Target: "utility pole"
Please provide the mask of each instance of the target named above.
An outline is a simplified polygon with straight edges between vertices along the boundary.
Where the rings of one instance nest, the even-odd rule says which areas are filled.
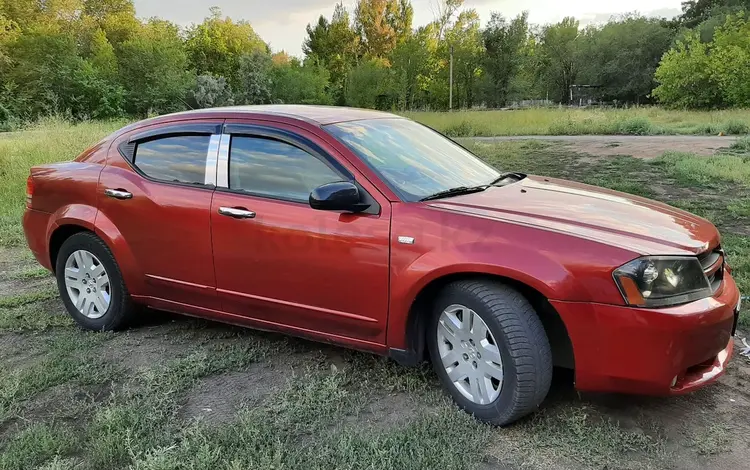
[[[449,94],[449,110],[452,110],[453,98],[453,60],[454,48],[451,44],[450,51],[450,70],[449,89],[450,87]]]

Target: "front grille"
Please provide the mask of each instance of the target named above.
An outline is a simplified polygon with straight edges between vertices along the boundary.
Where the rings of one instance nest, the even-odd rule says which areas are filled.
[[[723,279],[725,260],[724,252],[720,247],[716,247],[714,250],[700,254],[698,257],[704,272],[709,281],[711,288],[714,293],[720,288]]]

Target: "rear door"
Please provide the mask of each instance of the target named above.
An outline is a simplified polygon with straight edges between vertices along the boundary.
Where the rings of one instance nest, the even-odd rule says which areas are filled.
[[[218,292],[225,312],[252,318],[269,325],[290,327],[298,333],[324,334],[359,340],[358,346],[367,348],[365,343],[384,344],[388,306],[390,206],[387,200],[353,170],[336,151],[313,134],[295,127],[259,123],[255,125],[231,125],[228,119],[219,155],[218,184],[211,210],[211,221]],[[308,201],[311,190],[322,184],[344,180],[356,181],[373,204],[369,213],[355,214],[313,210]]]
[[[178,309],[185,305],[214,309],[219,307],[216,296],[209,213],[215,185],[215,166],[222,120],[202,120],[164,126],[131,132],[116,141],[111,148],[107,165],[102,172],[98,188],[100,214],[115,226],[131,252],[143,281],[143,291],[133,293],[144,297],[153,306]]]

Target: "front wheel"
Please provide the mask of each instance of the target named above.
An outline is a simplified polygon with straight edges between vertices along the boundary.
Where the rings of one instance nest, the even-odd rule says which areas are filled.
[[[98,331],[109,331],[124,328],[133,318],[135,314],[133,305],[114,257],[105,243],[93,233],[83,232],[73,235],[64,242],[59,250],[56,262],[56,274],[59,291],[67,310],[71,316],[82,328]]]
[[[469,280],[455,282],[445,287],[436,301],[427,340],[432,363],[444,387],[461,408],[483,421],[497,425],[509,424],[536,410],[548,393],[552,375],[552,358],[549,342],[541,322],[531,304],[517,291],[499,282]]]

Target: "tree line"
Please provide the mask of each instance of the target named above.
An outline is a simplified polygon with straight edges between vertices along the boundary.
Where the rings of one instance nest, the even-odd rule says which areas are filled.
[[[683,14],[672,20],[648,18],[635,14],[618,16],[603,24],[584,27],[573,17],[548,25],[529,24],[527,12],[510,19],[494,12],[483,29],[476,10],[463,8],[463,0],[437,0],[435,21],[415,28],[411,0],[359,0],[352,12],[339,3],[332,13],[307,26],[302,59],[272,51],[247,21],[224,17],[216,7],[202,23],[183,28],[161,18],[137,19],[132,0],[0,0],[0,125],[29,120],[53,113],[63,113],[75,118],[106,118],[127,115],[137,116],[194,108],[239,104],[282,103],[332,104],[396,110],[431,109],[448,109],[450,57],[453,57],[453,107],[504,107],[517,100],[547,100],[568,104],[572,90],[585,90],[587,96],[601,101],[620,103],[661,103],[669,106],[699,108],[750,106],[750,0],[698,0],[683,2]]]

